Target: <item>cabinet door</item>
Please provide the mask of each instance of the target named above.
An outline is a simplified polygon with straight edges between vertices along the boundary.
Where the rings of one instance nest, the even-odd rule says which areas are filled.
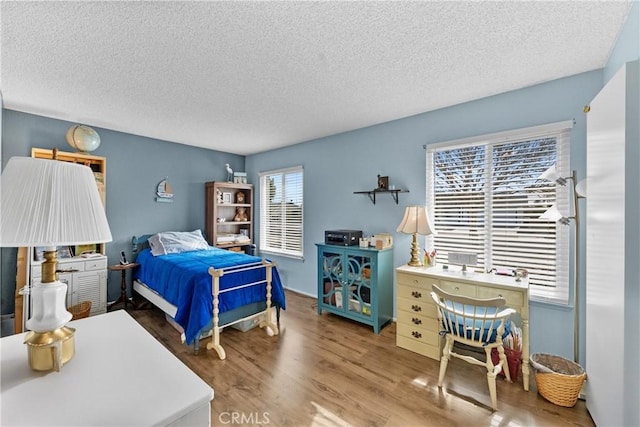
[[[74,273],[58,273],[58,280],[63,283],[67,284],[67,289],[66,306],[68,307],[74,305],[78,303],[77,294],[74,288]]]
[[[74,292],[77,303],[84,301],[92,301],[91,315],[102,311],[103,313],[106,306],[106,283],[106,271],[89,271],[85,272],[79,272],[74,274]]]
[[[321,258],[322,278],[323,289],[322,290],[323,303],[331,305],[339,309],[344,309],[346,298],[342,291],[344,264],[342,251],[323,250]]]
[[[349,290],[347,294],[348,298],[346,310],[352,313],[356,313],[367,316],[371,316],[371,310],[372,258],[369,256],[346,253],[344,264],[346,267],[344,276],[345,288]]]

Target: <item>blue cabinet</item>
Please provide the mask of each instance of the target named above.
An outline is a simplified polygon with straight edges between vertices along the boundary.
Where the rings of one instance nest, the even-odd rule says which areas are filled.
[[[381,328],[393,318],[393,253],[392,248],[378,250],[373,248],[362,248],[358,246],[344,246],[328,245],[317,243],[318,253],[317,261],[318,275],[318,315],[324,311],[338,315],[372,326],[375,333],[379,333]]]

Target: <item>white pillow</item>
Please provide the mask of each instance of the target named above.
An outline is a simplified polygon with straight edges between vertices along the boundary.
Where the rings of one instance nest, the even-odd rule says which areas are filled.
[[[200,229],[189,232],[164,232],[151,236],[148,240],[151,249],[151,253],[155,256],[163,255],[173,253],[179,253],[188,251],[205,250],[209,248],[209,246],[203,237]]]

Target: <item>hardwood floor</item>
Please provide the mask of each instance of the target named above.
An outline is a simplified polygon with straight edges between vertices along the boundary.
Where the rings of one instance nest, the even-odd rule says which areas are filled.
[[[317,314],[315,299],[287,291],[287,310],[282,312],[280,336],[270,337],[259,328],[244,332],[229,328],[220,336],[228,358],[220,361],[215,351],[206,349],[204,339],[198,356],[181,343],[179,334],[166,320],[159,309],[133,310],[129,312],[145,328],[214,389],[211,420],[214,426],[242,425],[303,426],[541,426],[594,426],[582,400],[572,408],[564,408],[548,402],[537,393],[532,375],[530,393],[523,390],[521,380],[512,384],[498,378],[498,412],[491,412],[485,369],[454,358],[449,364],[443,389],[437,387],[439,362],[395,346],[395,324],[388,325],[376,336],[371,328],[327,313]]]

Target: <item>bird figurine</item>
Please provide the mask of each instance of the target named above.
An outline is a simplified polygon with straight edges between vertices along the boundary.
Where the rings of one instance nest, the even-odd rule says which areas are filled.
[[[225,165],[227,173],[227,182],[232,182],[233,180],[233,171],[229,164],[228,163],[226,164]]]

